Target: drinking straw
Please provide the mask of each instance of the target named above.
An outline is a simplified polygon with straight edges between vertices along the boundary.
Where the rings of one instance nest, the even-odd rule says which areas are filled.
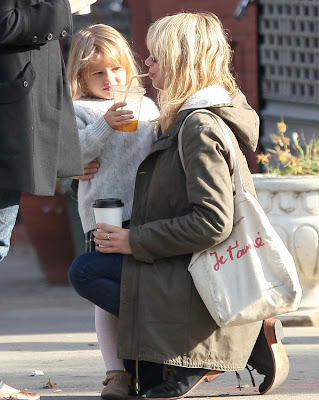
[[[126,102],[126,99],[132,83],[133,79],[138,78],[140,78],[145,77],[150,75],[147,73],[143,74],[134,76],[131,77],[126,91],[125,94],[123,101],[124,102]]]

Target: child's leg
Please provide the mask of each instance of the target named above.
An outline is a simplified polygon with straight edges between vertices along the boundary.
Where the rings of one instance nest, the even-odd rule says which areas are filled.
[[[104,360],[105,366],[107,371],[116,370],[124,370],[123,360],[117,358],[117,346],[118,324],[118,318],[108,312],[97,306],[95,308],[95,323],[96,331],[100,349]]]
[[[124,370],[123,361],[117,359],[117,333],[119,309],[120,297],[120,289],[121,273],[123,257],[121,254],[105,254],[96,252],[83,254],[77,257],[73,262],[69,271],[69,279],[71,284],[78,294],[96,304],[96,326],[98,338],[101,350],[107,369],[105,381],[103,383],[106,387],[102,390],[101,397],[107,400],[126,400],[131,386],[132,374]]]

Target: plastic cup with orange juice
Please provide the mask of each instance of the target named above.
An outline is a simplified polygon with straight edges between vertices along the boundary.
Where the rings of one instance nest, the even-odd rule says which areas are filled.
[[[128,104],[121,109],[125,110],[129,110],[133,112],[134,118],[127,124],[116,127],[115,129],[119,131],[128,132],[132,132],[137,130],[139,115],[143,97],[146,91],[144,88],[137,86],[131,86],[131,81],[128,85],[124,85],[112,86],[113,95],[114,103],[122,102],[126,102]]]

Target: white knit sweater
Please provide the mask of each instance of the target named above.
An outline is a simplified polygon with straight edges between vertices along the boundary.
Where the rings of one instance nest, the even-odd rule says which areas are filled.
[[[97,157],[100,164],[99,170],[90,181],[79,181],[78,200],[79,212],[84,232],[94,229],[95,225],[94,213],[92,205],[96,199],[111,197],[121,199],[124,204],[123,211],[123,221],[130,219],[132,207],[136,173],[139,165],[147,155],[152,145],[156,139],[153,124],[149,122],[158,116],[158,109],[152,100],[144,96],[141,109],[137,132],[123,132],[112,129],[105,121],[104,115],[110,106],[114,104],[113,100],[95,99],[81,99],[74,101],[74,106],[79,133],[84,165]]]

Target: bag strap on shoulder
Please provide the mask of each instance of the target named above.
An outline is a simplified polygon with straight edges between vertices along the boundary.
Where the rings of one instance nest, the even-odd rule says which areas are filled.
[[[235,184],[237,194],[243,192],[244,188],[242,179],[239,168],[238,162],[233,144],[225,123],[220,119],[216,115],[210,111],[206,109],[197,109],[190,113],[184,120],[180,128],[178,135],[178,148],[180,159],[185,172],[185,165],[183,156],[182,145],[182,133],[186,122],[189,117],[194,114],[199,112],[209,114],[212,118],[218,127],[220,132],[224,138],[229,148],[230,153],[233,159],[234,164]]]

